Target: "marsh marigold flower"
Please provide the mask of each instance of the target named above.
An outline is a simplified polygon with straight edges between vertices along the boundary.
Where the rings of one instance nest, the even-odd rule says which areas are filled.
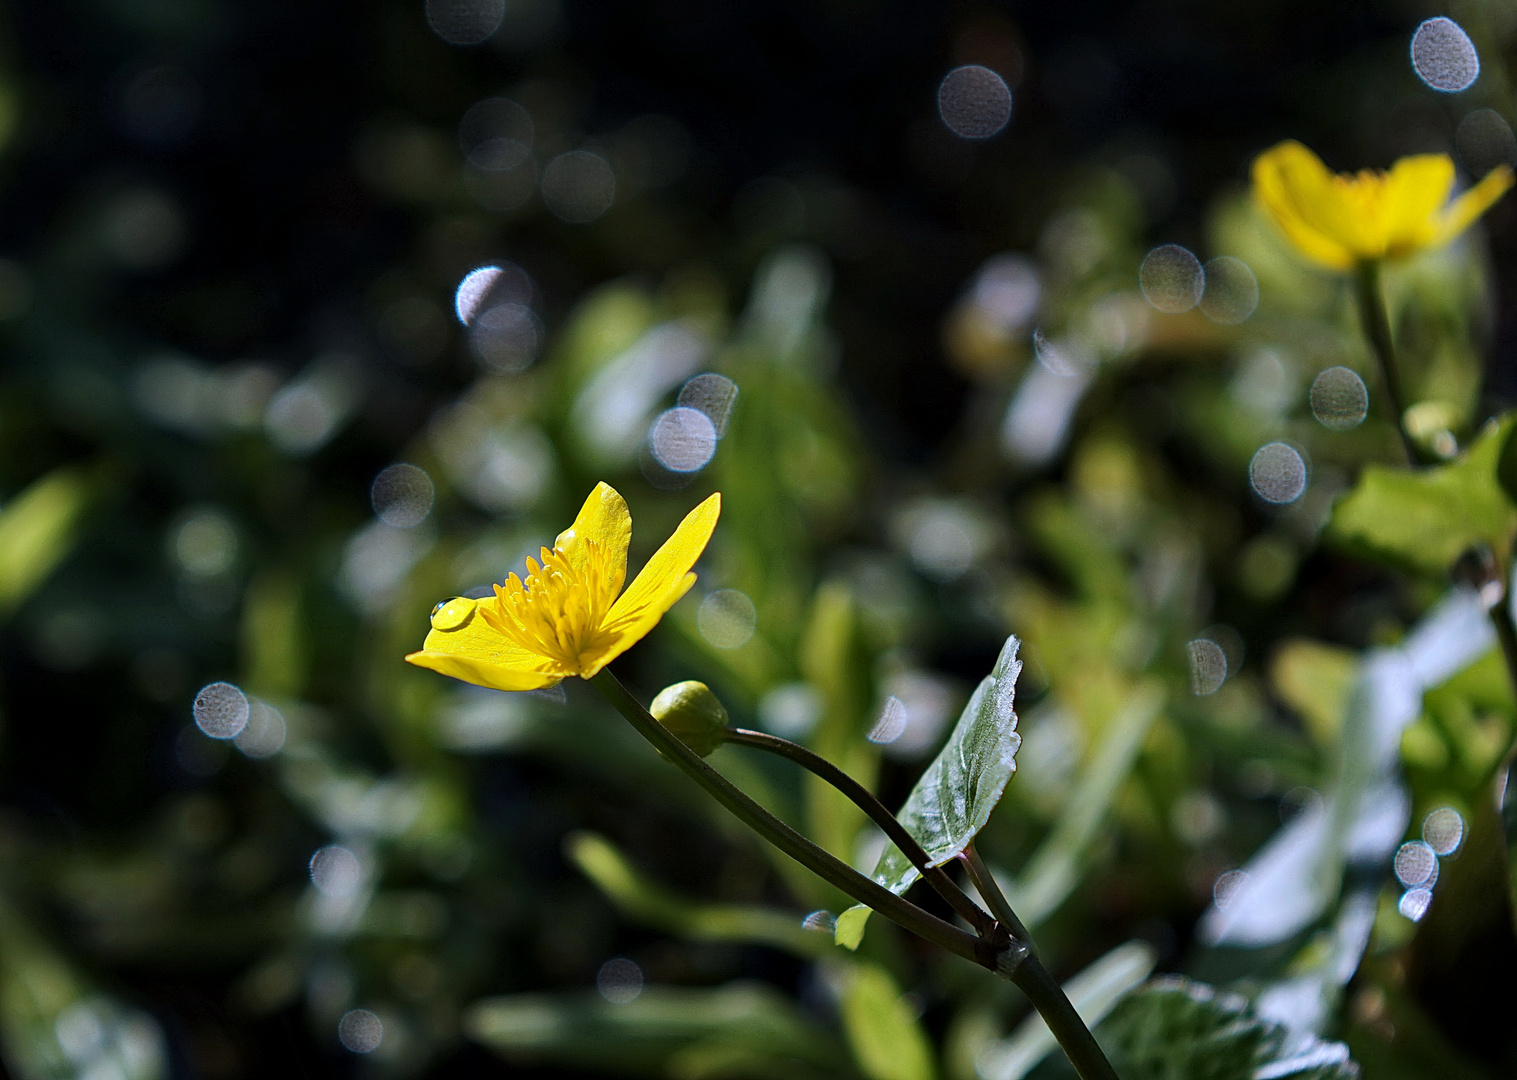
[[[1296,141],[1285,141],[1260,154],[1252,166],[1253,195],[1300,253],[1322,266],[1341,271],[1375,260],[1403,257],[1445,245],[1465,230],[1513,185],[1513,170],[1503,164],[1473,187],[1451,200],[1456,171],[1448,155],[1428,154],[1401,158],[1386,172],[1365,169],[1356,174],[1333,174],[1311,150]]]
[[[422,650],[406,656],[407,661],[474,684],[511,692],[547,687],[568,676],[591,677],[645,635],[692,586],[696,576],[690,570],[708,543],[720,513],[720,494],[714,494],[691,511],[623,593],[632,520],[623,497],[603,482],[590,494],[571,527],[558,536],[552,549],[541,548],[541,564],[528,557],[525,583],[514,572],[485,599],[455,598],[437,606]]]

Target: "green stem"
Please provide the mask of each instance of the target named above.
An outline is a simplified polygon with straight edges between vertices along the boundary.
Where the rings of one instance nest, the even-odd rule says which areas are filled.
[[[1381,266],[1377,260],[1368,260],[1359,264],[1355,275],[1356,297],[1364,332],[1378,363],[1381,379],[1393,424],[1399,436],[1408,464],[1418,465],[1423,457],[1405,427],[1404,417],[1407,406],[1397,366],[1393,341],[1381,281]]]
[[[827,882],[920,937],[992,971],[1003,969],[1003,943],[976,937],[899,897],[835,858],[757,804],[649,714],[607,668],[589,680],[661,755],[681,770],[754,831]]]
[[[974,885],[997,919],[1019,939],[1027,944],[1035,953],[1036,945],[1031,935],[1012,908],[988,868],[983,862],[971,841],[960,857]]]
[[[1027,949],[1019,964],[1005,972],[1011,981],[1027,996],[1063,1049],[1081,1080],[1120,1080],[1090,1031],[1058,983],[1041,963],[1034,942],[971,843],[961,857],[971,880],[998,920],[1013,931]]]
[[[873,793],[835,765],[803,746],[767,733],[738,728],[727,728],[724,741],[759,749],[785,758],[806,769],[848,797],[873,820],[927,881],[982,938],[993,935],[996,920],[972,901],[954,882],[941,866],[930,865],[930,858],[917,840]]]

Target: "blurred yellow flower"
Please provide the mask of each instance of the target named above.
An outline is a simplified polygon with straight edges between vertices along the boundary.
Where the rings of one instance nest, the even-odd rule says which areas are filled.
[[[648,633],[697,580],[691,569],[712,534],[720,512],[720,495],[715,493],[691,511],[623,593],[632,520],[623,497],[602,482],[590,494],[571,527],[559,535],[552,550],[541,548],[542,565],[528,557],[526,583],[513,572],[488,600],[457,598],[437,606],[422,650],[408,655],[406,661],[475,684],[511,692],[547,687],[570,675],[589,678]]]
[[[1430,154],[1400,158],[1388,172],[1363,170],[1356,174],[1333,174],[1309,148],[1296,141],[1285,141],[1260,154],[1252,166],[1253,195],[1300,253],[1322,266],[1342,271],[1373,260],[1402,257],[1444,245],[1464,231],[1514,184],[1513,169],[1504,165],[1493,170],[1476,185],[1450,201],[1456,173],[1448,155]]]

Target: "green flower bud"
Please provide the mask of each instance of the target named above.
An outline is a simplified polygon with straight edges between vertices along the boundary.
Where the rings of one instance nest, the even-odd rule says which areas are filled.
[[[728,712],[707,685],[697,681],[685,681],[668,686],[655,697],[650,708],[651,714],[688,746],[702,757],[707,756],[724,742],[723,732],[728,722]]]

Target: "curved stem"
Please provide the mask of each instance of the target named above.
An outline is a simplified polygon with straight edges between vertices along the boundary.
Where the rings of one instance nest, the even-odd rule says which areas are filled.
[[[849,867],[758,805],[654,718],[606,668],[589,680],[663,757],[682,770],[726,808],[772,844],[834,886],[917,935],[989,970],[997,970],[998,943],[970,934],[903,899]]]
[[[998,920],[1013,931],[1026,946],[1026,953],[1017,964],[1003,972],[1029,999],[1065,1052],[1081,1080],[1120,1080],[1090,1031],[1058,983],[1042,964],[1030,936],[971,843],[961,856],[971,880]]]
[[[960,857],[972,882],[997,919],[1036,954],[1036,945],[1029,932],[1011,907],[988,868],[983,862],[971,841]]]
[[[766,751],[788,759],[806,769],[844,794],[869,816],[929,883],[983,938],[993,933],[996,920],[971,900],[940,866],[930,865],[930,858],[917,840],[873,793],[835,765],[803,746],[767,733],[738,728],[728,728],[725,732],[725,741]]]
[[[1385,396],[1392,414],[1391,418],[1401,441],[1408,464],[1418,465],[1423,457],[1405,427],[1404,418],[1407,407],[1396,362],[1395,351],[1381,281],[1381,269],[1379,261],[1369,260],[1360,264],[1355,275],[1356,297],[1364,332],[1378,363]]]

